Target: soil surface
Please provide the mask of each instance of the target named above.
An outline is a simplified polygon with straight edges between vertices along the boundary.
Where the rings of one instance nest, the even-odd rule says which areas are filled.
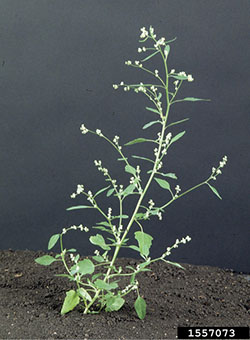
[[[46,267],[35,263],[33,259],[46,254],[42,252],[5,250],[0,252],[0,339],[7,339],[166,339],[177,339],[177,326],[250,326],[250,282],[242,275],[237,275],[231,270],[225,270],[214,267],[182,264],[187,270],[180,269],[162,262],[158,262],[151,265],[151,271],[142,273],[138,276],[141,294],[147,302],[147,314],[144,320],[139,320],[133,306],[136,296],[134,292],[126,296],[127,300],[122,309],[117,312],[108,313],[104,311],[99,314],[83,315],[80,308],[61,316],[60,311],[66,292],[73,285],[66,278],[55,277],[54,274],[63,273],[64,266],[59,262],[55,262],[51,265]],[[120,266],[135,265],[140,261],[127,258],[121,258],[117,260]]]

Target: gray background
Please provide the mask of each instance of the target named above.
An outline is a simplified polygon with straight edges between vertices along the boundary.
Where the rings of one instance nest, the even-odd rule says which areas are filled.
[[[81,210],[68,213],[65,209],[74,204],[85,204],[84,199],[71,200],[70,195],[80,182],[93,191],[106,185],[102,176],[93,165],[93,159],[101,159],[115,177],[125,184],[129,179],[128,174],[124,174],[122,164],[115,162],[116,155],[108,144],[92,135],[81,136],[79,128],[82,123],[92,129],[100,128],[111,138],[117,133],[123,143],[140,136],[154,136],[157,131],[154,127],[145,131],[140,128],[155,116],[144,109],[148,104],[145,97],[130,92],[114,91],[111,85],[123,80],[129,83],[138,82],[144,79],[143,73],[123,65],[125,60],[136,60],[142,56],[137,52],[140,27],[152,25],[159,37],[178,38],[172,46],[169,60],[170,68],[191,73],[196,81],[184,85],[180,97],[189,96],[211,98],[211,102],[176,104],[170,116],[171,121],[191,117],[190,121],[171,131],[175,133],[184,129],[188,132],[169,152],[168,170],[178,174],[178,183],[184,190],[206,178],[224,155],[228,156],[228,164],[215,184],[223,199],[219,200],[207,187],[203,187],[171,205],[161,221],[156,218],[145,224],[145,231],[153,235],[152,257],[159,255],[179,237],[190,235],[193,241],[178,248],[170,259],[182,262],[224,267],[246,272],[250,271],[249,248],[249,133],[250,33],[250,1],[246,0],[154,0],[98,0],[38,0],[0,0],[0,88],[1,92],[0,175],[1,229],[0,248],[46,250],[49,236],[72,224],[92,225],[101,218],[91,211]],[[66,234],[65,247],[76,247],[84,256],[96,249],[89,244],[87,233],[74,232]],[[149,195],[157,202],[164,202],[165,191],[155,185]],[[126,149],[130,153],[152,155],[146,143]],[[121,252],[123,256],[136,257],[136,252]],[[161,69],[157,57],[151,67]],[[104,197],[102,203],[107,209],[110,204]]]

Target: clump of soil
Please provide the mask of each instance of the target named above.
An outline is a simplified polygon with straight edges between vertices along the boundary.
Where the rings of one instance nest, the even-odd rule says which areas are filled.
[[[152,271],[141,273],[138,278],[140,285],[140,291],[147,303],[147,314],[144,320],[139,320],[133,306],[136,296],[132,294],[126,297],[128,302],[117,312],[108,313],[104,311],[97,315],[83,315],[79,307],[64,316],[59,315],[66,291],[73,285],[67,279],[53,276],[63,272],[62,264],[56,262],[47,267],[36,264],[34,259],[45,254],[44,252],[3,250],[0,255],[0,339],[176,339],[178,326],[250,326],[250,283],[241,275],[237,275],[231,270],[225,270],[214,267],[182,264],[187,270],[180,269],[162,262],[153,263],[150,267]],[[136,265],[140,261],[128,258],[119,258],[117,263],[124,267],[128,265]]]

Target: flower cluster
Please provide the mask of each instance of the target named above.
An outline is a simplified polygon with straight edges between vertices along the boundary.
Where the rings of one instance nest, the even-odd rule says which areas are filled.
[[[219,162],[219,166],[217,168],[213,167],[212,170],[211,178],[214,180],[216,180],[216,177],[221,174],[222,174],[222,173],[221,169],[226,165],[227,161],[227,156],[224,156],[222,160],[222,161]]]
[[[108,176],[108,169],[104,167],[102,167],[102,162],[100,159],[99,161],[95,160],[94,159],[94,163],[98,170],[102,172],[103,172],[104,176]]]
[[[89,131],[85,126],[83,123],[80,127],[80,131],[81,130],[83,134],[85,134]]]
[[[62,234],[66,234],[66,232],[68,232],[70,230],[75,230],[80,229],[78,230],[87,232],[89,231],[89,227],[88,229],[85,225],[85,227],[81,224],[77,226],[75,225],[73,225],[68,228],[63,228],[62,230]]]
[[[113,141],[116,146],[120,151],[122,148],[119,144],[119,141],[120,137],[116,135],[113,139]]]
[[[137,280],[136,280],[134,284],[130,284],[125,287],[121,292],[123,294],[127,293],[128,291],[135,290],[137,289],[139,284]]]
[[[175,192],[174,198],[177,198],[179,193],[181,192],[181,189],[179,185],[176,185],[175,189],[176,193]]]
[[[71,198],[75,198],[76,196],[84,192],[84,186],[80,184],[79,185],[78,183],[77,188],[76,192],[75,192],[70,195]]]
[[[187,235],[187,236],[182,238],[181,240],[177,239],[176,239],[175,243],[171,247],[167,247],[166,251],[161,257],[162,259],[166,257],[167,256],[171,255],[171,250],[174,248],[178,248],[179,244],[186,244],[186,243],[191,241],[191,237]]]

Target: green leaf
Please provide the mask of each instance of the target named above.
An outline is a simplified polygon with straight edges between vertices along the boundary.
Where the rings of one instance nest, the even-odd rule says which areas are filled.
[[[164,49],[164,53],[166,50],[167,54],[167,58],[170,51],[170,45],[166,45]]]
[[[185,133],[185,131],[183,131],[181,132],[175,136],[170,140],[170,144],[174,143],[175,142],[181,138]]]
[[[52,249],[54,247],[58,240],[60,236],[60,234],[55,234],[53,235],[52,235],[48,243],[48,250]]]
[[[160,123],[162,122],[158,120],[155,121],[152,121],[146,124],[142,127],[142,129],[146,129],[155,124]]]
[[[129,165],[126,165],[125,167],[125,171],[128,173],[135,175],[136,175],[136,169],[133,167]]]
[[[80,301],[80,299],[76,291],[72,290],[66,292],[66,296],[61,310],[61,315],[63,315],[74,309],[79,303]]]
[[[157,50],[157,51],[146,57],[145,59],[141,60],[141,62],[144,62],[148,60],[154,56],[161,51]]]
[[[74,206],[66,209],[67,211],[80,209],[93,208],[92,206],[80,205],[78,206]]]
[[[78,272],[83,275],[90,274],[94,273],[95,267],[92,261],[88,259],[84,259],[84,260],[78,262],[79,269]]]
[[[116,216],[115,215],[112,219],[112,220],[117,219],[121,219],[119,218],[125,219],[129,218],[129,216],[124,214]]]
[[[153,108],[147,107],[145,108],[150,111],[151,111],[160,115],[160,112],[157,110]]]
[[[121,161],[126,161],[128,158],[123,157],[125,158],[119,158],[116,160]]]
[[[125,302],[125,301],[122,297],[118,296],[110,296],[112,297],[107,298],[106,302],[106,306],[105,311],[109,312],[113,311],[117,311],[122,307]]]
[[[94,258],[92,259],[100,263],[104,262],[105,261],[103,257],[99,255],[91,257]]]
[[[198,101],[210,101],[210,99],[203,99],[191,97],[186,97],[181,100],[185,101],[189,101],[193,102]]]
[[[106,190],[110,187],[110,185],[106,187],[99,190],[94,196],[94,198],[98,195]]]
[[[130,248],[136,251],[140,252],[140,248],[138,246],[134,245],[131,245],[127,247]]]
[[[97,288],[100,289],[110,290],[115,289],[119,286],[118,285],[116,282],[109,283],[106,283],[105,281],[98,279],[94,282],[94,283]]]
[[[132,194],[135,189],[135,184],[131,184],[129,185],[127,186],[129,187],[126,187],[122,194],[125,196],[127,196],[131,194]]]
[[[176,75],[170,74],[169,77],[172,77],[178,80],[187,80],[188,78],[188,76]]]
[[[169,173],[163,174],[165,173],[158,173],[165,177],[168,177],[173,179],[177,179],[177,176],[173,173]]]
[[[134,307],[138,316],[140,319],[144,319],[146,314],[146,303],[144,299],[142,297],[138,296],[134,304]]]
[[[222,198],[218,192],[216,188],[214,188],[211,184],[207,183],[207,184],[209,187],[218,198],[222,200]]]
[[[105,250],[109,250],[111,249],[110,247],[106,245],[105,241],[102,235],[98,234],[94,236],[91,236],[89,239],[92,244],[100,246],[101,248]]]
[[[108,191],[106,195],[108,197],[110,197],[113,193],[115,190],[116,189],[112,188],[109,190]]]
[[[139,245],[140,253],[145,256],[148,256],[149,254],[149,250],[152,244],[153,237],[152,236],[141,231],[138,231],[134,233],[135,237]]]
[[[110,227],[110,224],[106,221],[103,221],[95,223],[99,225],[104,225],[105,226]]]
[[[171,190],[169,183],[165,180],[157,178],[154,178],[157,183],[163,188],[169,190]]]
[[[111,234],[113,234],[113,232],[109,229],[103,226],[93,226],[92,228],[107,232]]]
[[[154,163],[154,161],[150,159],[144,157],[133,155],[132,156],[133,158],[140,159],[148,161],[152,163]]]
[[[85,300],[91,301],[92,299],[88,292],[83,288],[81,287],[82,288],[78,288],[77,291],[78,295],[84,299]]]
[[[47,266],[51,264],[56,261],[58,261],[55,258],[49,255],[44,255],[44,256],[36,258],[35,261],[37,263],[41,265],[43,265]]]
[[[183,267],[178,263],[170,261],[165,260],[164,262],[166,262],[177,267],[185,270],[185,268]]]
[[[174,122],[166,126],[166,128],[170,128],[168,127],[179,124],[188,120],[190,119],[188,118],[182,120],[175,122]]]
[[[152,141],[144,138],[138,138],[136,139],[135,139],[126,143],[125,146],[131,145],[144,142],[147,142]]]

